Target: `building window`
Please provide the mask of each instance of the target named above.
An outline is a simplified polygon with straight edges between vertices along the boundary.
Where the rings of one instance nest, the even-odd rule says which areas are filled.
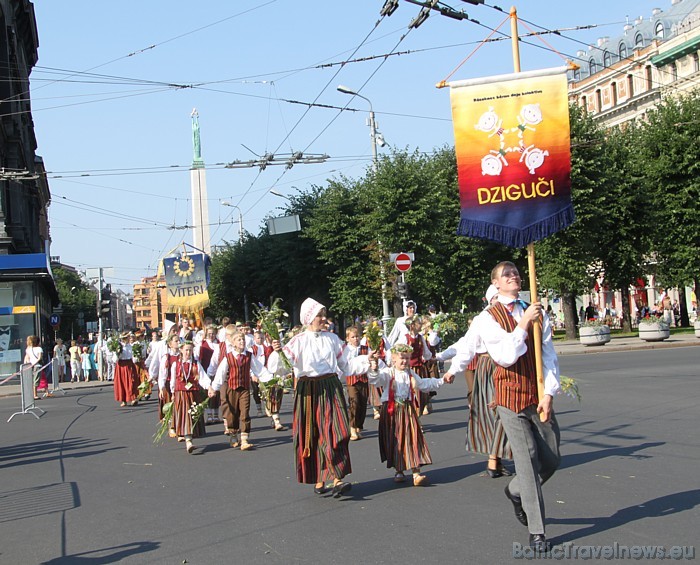
[[[576,69],[573,73],[573,77],[574,81],[579,81],[580,79],[580,70]]]
[[[591,58],[589,62],[590,76],[591,74],[591,76],[597,72],[595,59]]]
[[[586,96],[582,96],[581,99],[581,106],[585,114],[588,110],[587,105],[587,98]]]
[[[657,22],[657,23],[655,27],[655,37],[659,39],[663,39],[664,37],[664,27],[662,22]]]
[[[597,89],[595,93],[596,97],[596,108],[599,113],[602,109],[602,99],[601,90]]]
[[[646,70],[646,74],[647,90],[651,90],[653,87],[652,74],[652,70],[651,66],[648,66],[644,69]]]
[[[644,43],[643,37],[641,33],[638,33],[635,37],[635,49],[639,49],[643,47],[643,43]]]
[[[603,66],[604,68],[608,68],[610,66],[612,61],[610,52],[606,50],[604,53],[603,58]]]
[[[633,75],[631,74],[627,76],[628,86],[629,96],[631,99],[634,95],[634,82]]]
[[[678,68],[675,62],[670,65],[670,72],[672,81],[674,82],[678,80]]]
[[[617,105],[618,96],[617,91],[617,85],[614,81],[610,86],[611,91],[612,105],[615,106]]]
[[[625,43],[621,42],[619,46],[619,56],[620,60],[623,60],[627,58],[627,48]]]
[[[700,72],[700,57],[697,52],[695,54],[694,52],[692,56],[693,60],[693,68],[694,72]]]

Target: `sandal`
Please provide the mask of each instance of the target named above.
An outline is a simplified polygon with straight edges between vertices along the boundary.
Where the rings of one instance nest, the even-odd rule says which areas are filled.
[[[396,483],[401,483],[405,482],[406,478],[403,472],[397,472],[394,477],[393,481]]]

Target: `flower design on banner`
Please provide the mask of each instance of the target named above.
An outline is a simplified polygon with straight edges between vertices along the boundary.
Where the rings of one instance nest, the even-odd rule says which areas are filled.
[[[184,255],[179,259],[174,262],[173,266],[176,274],[181,277],[185,277],[189,276],[193,274],[195,269],[195,264],[193,260],[188,256]]]

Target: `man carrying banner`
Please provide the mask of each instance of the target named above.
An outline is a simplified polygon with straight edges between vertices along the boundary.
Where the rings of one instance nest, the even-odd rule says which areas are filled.
[[[474,355],[480,342],[485,345],[488,353],[497,365],[493,375],[497,411],[512,447],[516,476],[505,489],[506,496],[514,506],[516,518],[529,529],[529,544],[538,552],[548,551],[549,545],[546,540],[544,522],[544,502],[541,487],[554,473],[560,462],[559,446],[560,440],[559,428],[552,407],[552,399],[559,389],[559,375],[558,360],[552,343],[552,330],[548,317],[543,317],[541,303],[535,303],[528,306],[519,299],[521,279],[516,266],[508,261],[498,264],[491,272],[492,283],[498,290],[498,300],[474,319],[445,378],[446,382],[452,382],[455,373],[463,370]],[[542,324],[542,349],[545,380],[543,397],[538,401],[537,380],[532,329],[535,324]]]

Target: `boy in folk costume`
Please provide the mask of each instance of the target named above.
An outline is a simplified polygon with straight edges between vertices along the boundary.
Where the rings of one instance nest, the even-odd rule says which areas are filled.
[[[542,316],[542,305],[538,302],[527,305],[518,299],[522,281],[516,266],[510,262],[500,262],[491,272],[491,282],[498,290],[497,301],[477,316],[467,332],[464,346],[453,361],[454,372],[464,367],[476,353],[482,343],[496,365],[493,375],[497,411],[511,445],[517,475],[505,489],[505,494],[513,506],[516,519],[529,528],[529,546],[542,553],[550,548],[545,533],[544,499],[541,486],[554,474],[560,463],[560,431],[553,409],[553,396],[560,390],[558,359],[553,345],[551,324],[548,316]],[[544,393],[540,399],[538,394],[533,331],[533,324],[542,324],[542,363],[544,375]],[[443,378],[450,383],[453,378],[453,367]]]
[[[344,344],[336,334],[326,331],[328,326],[325,306],[308,297],[302,304],[300,310],[301,321],[306,327],[305,331],[296,335],[284,346],[283,350],[293,366],[297,379],[294,400],[293,438],[298,483],[314,484],[314,493],[321,494],[328,492],[324,482],[328,479],[333,479],[332,493],[335,498],[347,494],[351,488],[351,484],[342,480],[351,470],[349,451],[349,427],[346,403],[340,379],[349,374],[363,374],[369,369],[368,356],[358,356],[348,360],[343,354]],[[272,345],[276,349],[282,348],[276,340]],[[270,357],[269,365],[271,370],[275,367]]]
[[[177,332],[172,332],[167,343],[168,347],[161,357],[159,364],[159,375],[158,379],[159,395],[159,404],[158,409],[159,421],[162,421],[164,416],[163,411],[164,406],[172,401],[171,372],[172,368],[176,363],[179,358],[180,352],[180,339]],[[169,437],[176,437],[176,433],[174,427],[174,422],[171,421],[169,427]]]
[[[265,412],[268,417],[272,419],[272,426],[277,431],[284,431],[288,428],[280,423],[279,414],[284,394],[284,388],[280,386],[274,386],[268,387],[267,393],[264,399],[265,403]],[[254,331],[254,343],[252,347],[252,353],[264,367],[267,367],[268,361],[271,355],[277,356],[277,352],[274,352],[273,347],[266,342],[264,334],[261,330]],[[260,396],[259,384],[253,381],[253,392],[254,396],[257,384],[258,392]],[[263,383],[267,380],[261,375],[256,375]],[[278,363],[278,372],[283,370],[281,363]]]
[[[423,486],[428,484],[428,478],[420,473],[421,466],[433,464],[418,418],[418,394],[436,390],[446,382],[443,378],[423,378],[409,367],[414,348],[406,344],[397,344],[391,349],[392,364],[390,368],[379,369],[377,359],[373,354],[370,358],[371,369],[368,374],[369,382],[383,387],[381,416],[379,423],[379,441],[381,460],[387,462],[387,468],[395,468],[394,482],[400,483],[405,481],[404,471],[410,469],[413,474],[413,486]]]
[[[203,331],[202,338],[194,346],[194,357],[197,362],[200,375],[200,382],[206,380],[209,384],[211,380],[208,373],[213,356],[219,345],[216,336],[217,332],[215,326],[209,325]],[[210,424],[220,422],[219,414],[220,400],[220,393],[217,392],[214,397],[210,398],[208,406],[206,410],[206,423]]]
[[[233,448],[239,447],[243,452],[251,449],[255,446],[249,442],[250,426],[250,396],[251,380],[257,380],[259,375],[268,380],[272,376],[269,372],[250,351],[245,351],[245,335],[233,325],[229,325],[226,330],[226,337],[225,352],[221,358],[215,373],[215,377],[209,389],[209,397],[215,396],[216,391],[221,390],[223,383],[227,383],[226,393],[221,398],[222,404],[226,405],[231,418],[229,425],[232,430],[230,444]]]
[[[369,383],[368,401],[372,406],[374,420],[379,420],[380,415],[382,388]],[[386,337],[382,336],[377,353],[380,360],[382,360],[388,367],[391,363],[390,347]],[[370,348],[366,337],[362,337],[360,341],[360,354],[365,355],[373,352]]]
[[[346,382],[348,394],[348,402],[350,425],[350,440],[355,441],[363,438],[361,434],[363,428],[365,419],[369,393],[369,386],[368,379],[366,374],[354,374],[347,377]],[[362,353],[366,354],[369,352],[361,350],[360,339],[360,330],[356,327],[352,326],[346,329],[346,347],[344,353],[349,360]]]
[[[425,362],[432,359],[432,354],[424,338],[420,332],[422,325],[422,320],[420,316],[413,316],[412,318],[408,318],[406,322],[408,329],[407,333],[399,337],[396,343],[409,345],[412,349],[412,353],[410,359],[410,368],[422,378],[428,378],[427,368]],[[419,396],[419,415],[426,414],[428,410],[429,394],[425,392],[421,392]]]
[[[188,453],[192,453],[194,449],[193,438],[202,437],[206,434],[203,420],[200,416],[194,424],[191,412],[192,406],[201,402],[204,396],[204,392],[210,383],[206,373],[202,374],[199,370],[197,364],[193,358],[193,345],[189,342],[185,342],[180,345],[180,357],[171,365],[170,376],[170,388],[173,398],[173,422],[178,441],[185,441],[185,446]]]
[[[260,362],[265,367],[267,359],[272,351],[272,347],[264,343],[264,335],[257,329],[253,334],[249,334],[250,326],[243,326],[243,330],[245,339],[245,348],[251,352]],[[263,413],[262,410],[262,399],[261,399],[259,383],[254,380],[251,382],[252,388],[252,396],[257,408],[257,416],[261,417]],[[248,336],[251,336],[250,343]]]

